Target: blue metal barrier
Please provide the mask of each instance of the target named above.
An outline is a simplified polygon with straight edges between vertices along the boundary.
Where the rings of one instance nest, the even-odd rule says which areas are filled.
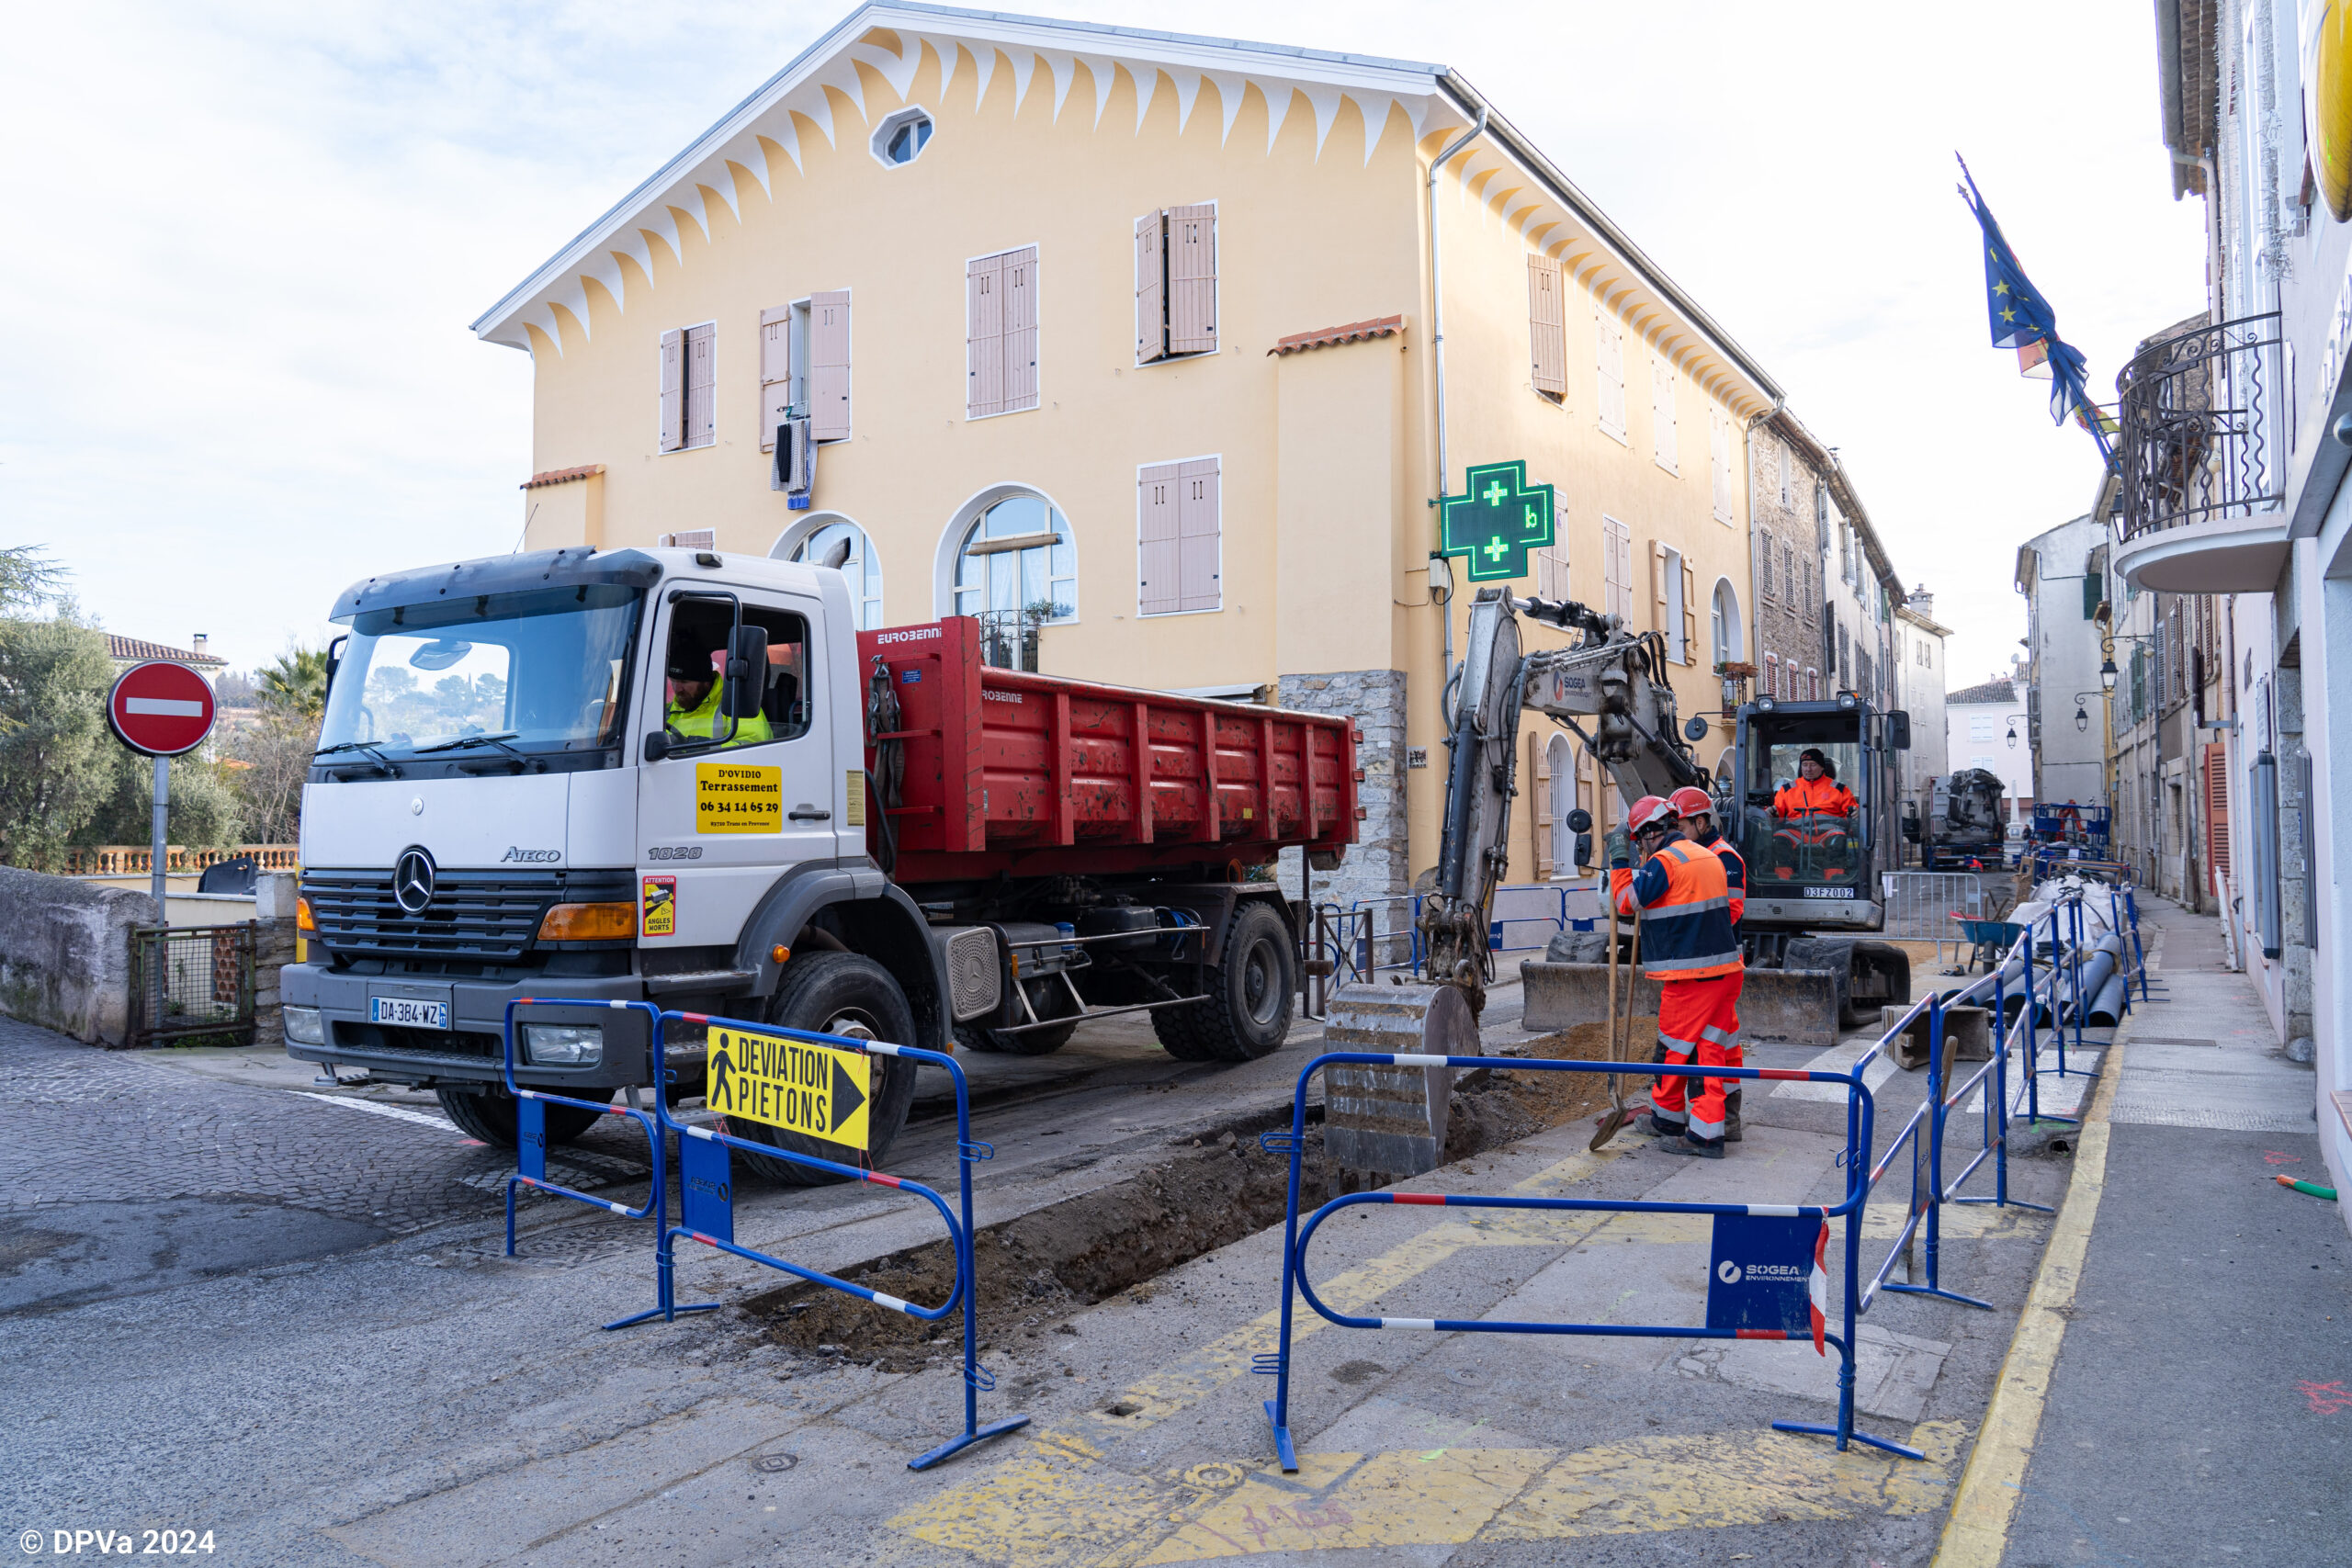
[[[647,1016],[649,1061],[657,1107],[662,1101],[663,1082],[657,1010],[650,1003],[603,999],[590,1000],[548,998],[510,999],[503,1013],[502,1069],[504,1086],[516,1103],[516,1168],[504,1184],[506,1235],[505,1257],[516,1257],[516,1189],[522,1186],[606,1211],[626,1220],[654,1219],[659,1232],[666,1211],[665,1146],[659,1117],[633,1106],[585,1100],[520,1086],[514,1078],[516,1010],[554,1007],[637,1011]],[[647,1202],[635,1208],[572,1190],[548,1179],[545,1111],[551,1104],[633,1118],[648,1136],[650,1170]],[[665,1265],[657,1270],[657,1303],[653,1308],[601,1325],[609,1332],[660,1316],[669,1321],[680,1311],[712,1311],[711,1305],[681,1309],[673,1305],[671,1273]]]
[[[1871,1142],[1873,1101],[1858,1067],[1848,1075],[1806,1070],[1647,1064],[1644,1070],[1658,1076],[1841,1083],[1848,1088],[1848,1139],[1839,1161],[1848,1172],[1845,1200],[1835,1205],[1744,1205],[1377,1191],[1350,1194],[1327,1201],[1301,1224],[1299,1207],[1308,1088],[1315,1074],[1327,1066],[1437,1066],[1624,1075],[1625,1063],[1344,1052],[1317,1055],[1298,1075],[1290,1130],[1261,1135],[1263,1147],[1289,1156],[1279,1350],[1256,1358],[1252,1370],[1277,1378],[1275,1397],[1264,1403],[1281,1465],[1287,1473],[1299,1469],[1288,1410],[1295,1293],[1327,1321],[1343,1327],[1452,1332],[1721,1339],[1787,1339],[1809,1337],[1788,1327],[1635,1325],[1369,1317],[1336,1313],[1317,1296],[1305,1269],[1306,1247],[1323,1221],[1344,1208],[1380,1203],[1498,1209],[1713,1215],[1720,1247],[1726,1219],[1759,1218],[1819,1222],[1815,1282],[1818,1284],[1828,1220],[1845,1218],[1842,1333],[1830,1333],[1818,1294],[1812,1297],[1812,1333],[1817,1349],[1835,1344],[1840,1356],[1838,1419],[1833,1425],[1776,1421],[1773,1429],[1833,1437],[1839,1450],[1858,1441],[1905,1458],[1922,1459],[1920,1451],[1854,1430],[1854,1345],[1861,1215],[1868,1190],[1860,1171]],[[1710,1318],[1715,1317],[1714,1280],[1736,1280],[1739,1269],[1722,1276],[1710,1272]]]
[[[978,1394],[994,1388],[994,1377],[978,1364],[977,1349],[977,1280],[973,1242],[972,1166],[993,1157],[993,1147],[971,1139],[967,1084],[960,1066],[949,1055],[916,1047],[801,1031],[697,1013],[662,1011],[654,1022],[657,1060],[666,1027],[673,1022],[726,1029],[769,1040],[787,1040],[868,1056],[890,1057],[944,1067],[951,1075],[956,1091],[960,1216],[938,1192],[922,1183],[675,1121],[659,1098],[656,1113],[663,1127],[679,1134],[681,1223],[661,1226],[659,1261],[666,1303],[674,1239],[679,1236],[870,1302],[916,1319],[936,1322],[963,1305],[965,1418],[963,1432],[909,1462],[910,1470],[926,1470],[978,1441],[1021,1428],[1030,1418],[1019,1415],[980,1427],[977,1411]],[[920,1195],[935,1209],[948,1230],[956,1258],[956,1280],[947,1300],[936,1307],[922,1306],[735,1242],[731,1150]],[[673,1309],[680,1312],[707,1310],[707,1305]]]

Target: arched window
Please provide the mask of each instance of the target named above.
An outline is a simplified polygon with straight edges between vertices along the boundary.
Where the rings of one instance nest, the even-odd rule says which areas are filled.
[[[967,526],[957,545],[953,590],[955,614],[978,615],[1016,614],[1042,625],[1077,616],[1075,553],[1067,519],[1040,496],[1022,491],[994,502]]]
[[[1736,592],[1728,579],[1719,579],[1714,588],[1710,621],[1714,662],[1718,664],[1743,660],[1745,637]]]
[[[1575,860],[1575,833],[1568,828],[1567,818],[1577,802],[1578,780],[1577,759],[1566,736],[1555,733],[1547,743],[1550,798],[1544,803],[1554,837],[1551,859],[1554,880],[1573,879],[1577,874]]]
[[[1075,551],[1069,522],[1052,503],[1034,491],[1009,488],[979,497],[977,512],[953,532],[954,554],[943,563],[944,613],[977,616],[981,623],[984,660],[992,666],[1037,671],[1040,626],[1074,619],[1078,614]]]
[[[815,525],[798,533],[797,542],[790,534],[775,552],[795,562],[824,562],[846,541],[849,552],[840,566],[848,582],[854,626],[861,631],[883,627],[883,580],[876,552],[864,530],[848,519],[838,517],[811,519]]]

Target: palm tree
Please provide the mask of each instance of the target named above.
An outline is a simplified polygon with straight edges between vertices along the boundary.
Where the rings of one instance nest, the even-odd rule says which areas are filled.
[[[264,705],[310,720],[322,716],[326,698],[327,661],[324,649],[297,647],[258,671],[258,696]]]

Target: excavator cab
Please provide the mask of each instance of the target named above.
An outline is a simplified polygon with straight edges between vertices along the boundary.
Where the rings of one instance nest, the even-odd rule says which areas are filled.
[[[1737,823],[1737,841],[1748,864],[1748,924],[1764,931],[1774,928],[1865,931],[1880,929],[1883,920],[1874,873],[1895,843],[1888,761],[1894,747],[1907,740],[1907,716],[1880,713],[1849,693],[1830,700],[1801,702],[1765,698],[1740,708],[1736,731],[1730,806]],[[1807,754],[1818,758],[1817,778],[1804,777]]]

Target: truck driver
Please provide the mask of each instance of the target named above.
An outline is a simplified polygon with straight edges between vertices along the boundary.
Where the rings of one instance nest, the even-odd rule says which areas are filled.
[[[664,722],[669,730],[689,743],[725,738],[729,721],[720,712],[719,694],[723,686],[717,674],[725,656],[723,649],[711,649],[697,655],[692,649],[674,640],[667,669],[667,705]],[[763,713],[734,719],[734,738],[724,741],[725,749],[760,743],[773,739],[769,722]]]

